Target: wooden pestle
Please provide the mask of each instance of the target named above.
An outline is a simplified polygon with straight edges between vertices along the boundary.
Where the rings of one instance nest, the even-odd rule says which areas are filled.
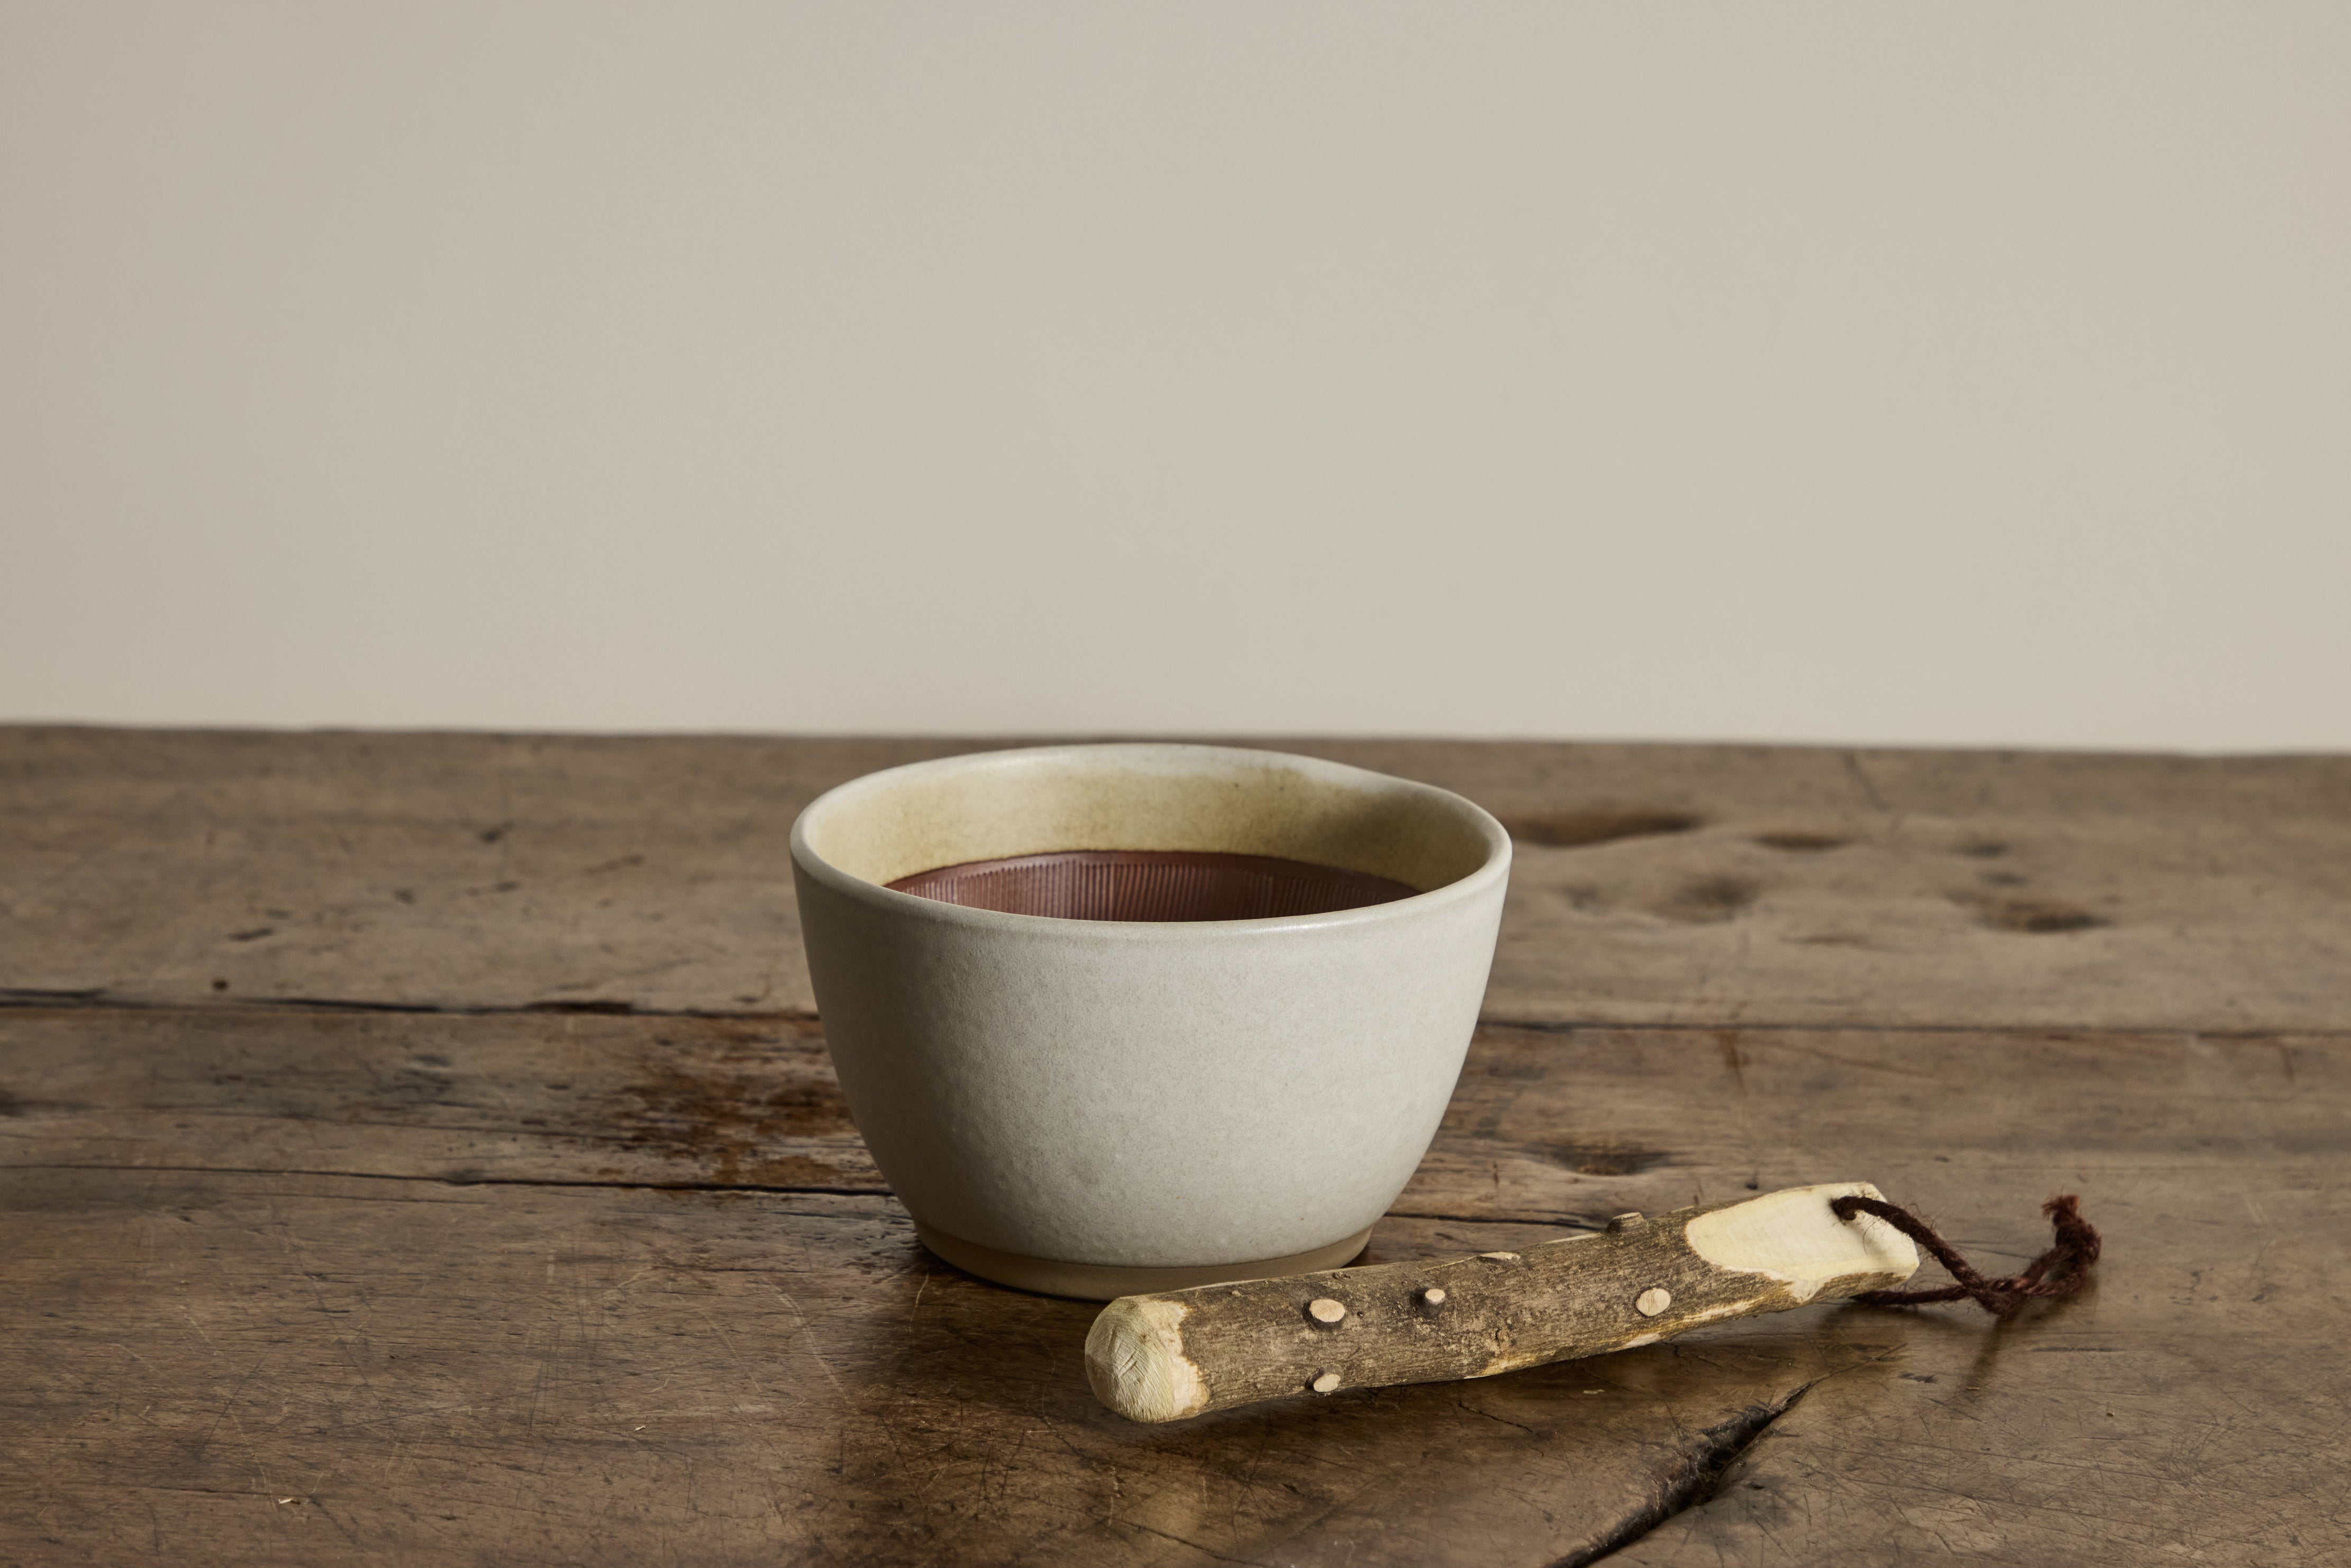
[[[1100,1313],[1085,1343],[1089,1381],[1103,1405],[1138,1422],[1161,1422],[1309,1392],[1472,1378],[1655,1343],[1708,1322],[1783,1310],[1900,1284],[1916,1271],[1919,1255],[1910,1239],[1872,1216],[1838,1219],[1829,1203],[1842,1195],[1882,1196],[1870,1183],[1837,1183],[1791,1188],[1729,1204],[1688,1207],[1653,1218],[1622,1214],[1604,1229],[1513,1251],[1373,1266],[1119,1298]]]

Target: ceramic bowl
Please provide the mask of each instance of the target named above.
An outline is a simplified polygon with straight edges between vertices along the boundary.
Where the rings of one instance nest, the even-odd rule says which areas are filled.
[[[1454,1088],[1484,993],[1507,883],[1510,840],[1490,814],[1448,791],[1326,761],[1225,747],[1126,744],[1005,750],[916,764],[862,778],[822,795],[794,823],[791,850],[808,961],[829,1044],[855,1124],[928,1248],[958,1268],[1024,1289],[1091,1299],[1338,1266],[1351,1260],[1424,1155]],[[1071,919],[952,903],[886,885],[954,886],[939,869],[1080,851],[1306,863],[1336,883],[1402,883],[1387,903],[1237,919]]]

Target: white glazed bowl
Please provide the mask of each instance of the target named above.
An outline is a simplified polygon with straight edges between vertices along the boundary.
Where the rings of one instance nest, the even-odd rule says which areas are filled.
[[[869,1149],[932,1250],[966,1270],[1023,1288],[1092,1299],[1345,1264],[1413,1173],[1444,1114],[1479,1011],[1506,889],[1510,840],[1492,816],[1451,792],[1329,762],[1256,750],[1128,743],[992,752],[900,767],[833,789],[805,810],[791,832],[796,885],[811,979],[842,1089]],[[1281,857],[1390,878],[1421,891],[1390,903],[1297,917],[1161,923],[1063,919],[958,906],[883,886],[914,873],[974,861],[1084,849],[1207,851]]]

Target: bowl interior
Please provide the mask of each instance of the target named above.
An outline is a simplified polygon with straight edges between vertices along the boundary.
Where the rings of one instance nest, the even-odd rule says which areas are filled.
[[[1282,858],[1196,851],[1083,850],[985,860],[917,873],[888,883],[892,889],[964,906],[1059,918],[1157,922],[1251,919],[1321,914],[1395,901],[1419,891],[1388,878]]]
[[[1056,913],[1085,906],[1227,906],[1234,895],[1270,899],[1270,915],[1301,913],[1308,903],[1340,909],[1434,890],[1470,875],[1509,848],[1498,824],[1472,804],[1438,789],[1313,759],[1234,748],[1113,744],[977,755],[891,769],[834,790],[810,808],[799,827],[809,851],[854,878],[932,896],[970,879],[972,896],[948,900],[1026,913]],[[1174,915],[1092,914],[1091,918],[1252,918],[1251,913]],[[990,898],[981,883],[994,878],[1002,898]]]

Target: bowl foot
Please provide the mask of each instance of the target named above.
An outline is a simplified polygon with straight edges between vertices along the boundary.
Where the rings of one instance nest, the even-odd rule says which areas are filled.
[[[1134,1267],[1066,1262],[1006,1252],[945,1233],[915,1220],[916,1234],[925,1246],[948,1264],[992,1281],[1039,1293],[1095,1301],[1218,1283],[1339,1269],[1363,1252],[1371,1232],[1369,1228],[1342,1240],[1296,1254],[1251,1261],[1174,1267]]]

